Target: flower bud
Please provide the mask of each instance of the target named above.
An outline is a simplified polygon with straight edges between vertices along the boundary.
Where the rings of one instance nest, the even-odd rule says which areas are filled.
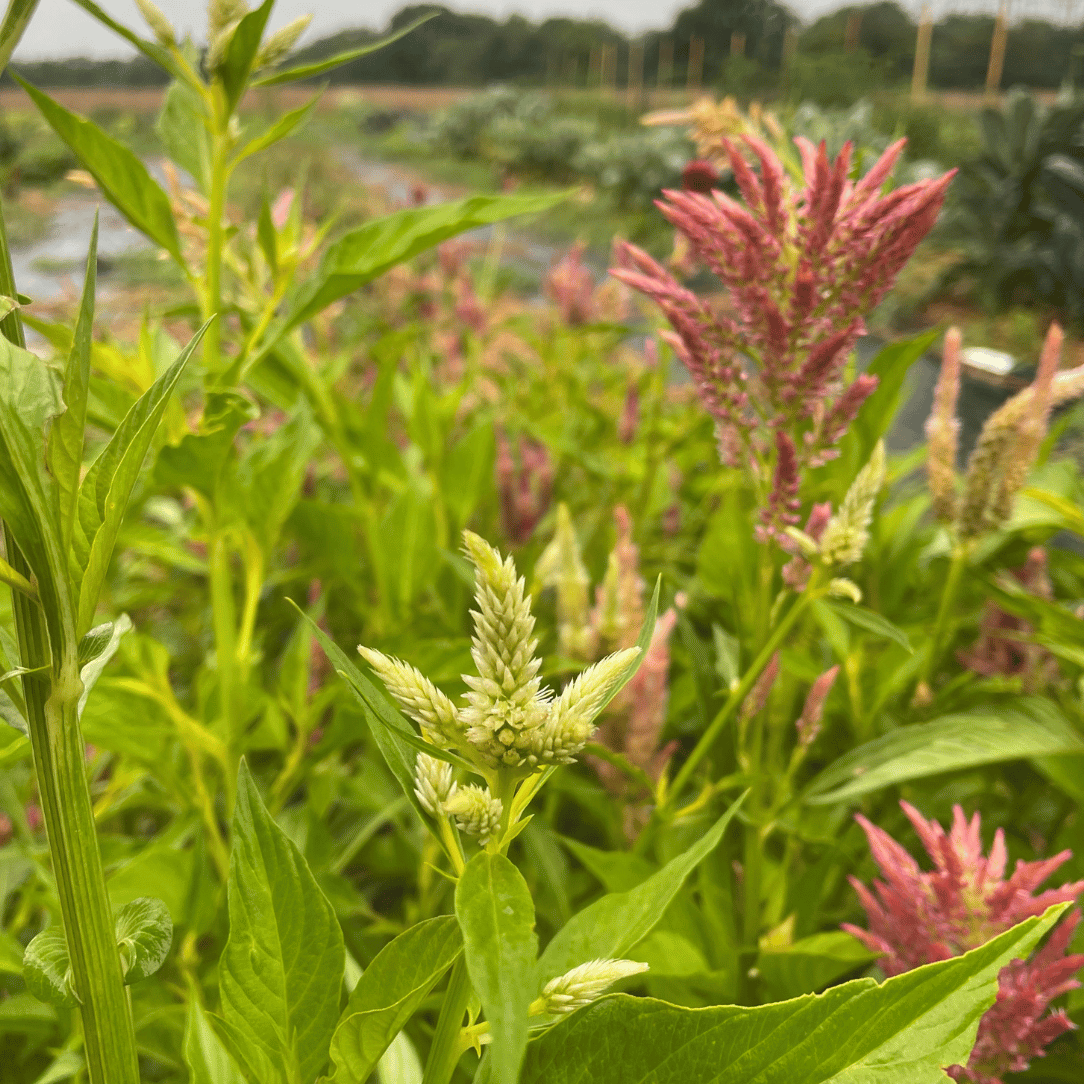
[[[649,970],[649,964],[635,961],[614,959],[597,959],[583,964],[552,980],[544,987],[542,995],[536,1003],[538,1013],[559,1014],[568,1014],[598,998],[612,983]]]
[[[456,787],[443,804],[444,813],[454,816],[458,829],[466,834],[478,837],[480,844],[485,846],[494,833],[498,831],[503,812],[503,806],[500,800],[493,797],[488,789],[474,784],[469,784],[462,787]]]
[[[444,807],[449,798],[456,792],[457,786],[453,780],[451,764],[423,753],[419,753],[416,760],[415,773],[415,793],[422,807],[434,817],[442,815],[445,811]]]
[[[271,35],[263,45],[258,55],[254,66],[255,70],[273,66],[283,59],[293,48],[299,38],[309,25],[312,19],[312,15],[302,15]]]
[[[153,32],[158,43],[167,47],[172,46],[176,41],[175,30],[162,11],[150,0],[135,0],[145,21]]]
[[[828,522],[820,541],[821,559],[828,565],[848,565],[860,560],[869,541],[869,525],[872,519],[873,507],[885,478],[885,453],[883,441],[879,441],[868,464],[860,471],[845,497],[838,513]]]
[[[457,720],[457,709],[450,699],[412,666],[373,649],[359,645],[358,651],[378,676],[405,714],[419,724],[427,734],[437,737],[437,743],[454,742],[461,737],[461,728]]]

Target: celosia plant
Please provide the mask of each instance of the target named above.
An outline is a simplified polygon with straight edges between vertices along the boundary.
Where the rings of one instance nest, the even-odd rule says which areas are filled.
[[[824,149],[798,139],[804,170],[804,185],[794,184],[770,146],[749,135],[745,141],[760,163],[759,178],[729,139],[724,145],[745,206],[721,192],[668,191],[658,207],[728,290],[728,311],[722,312],[684,286],[643,251],[627,243],[618,247],[615,276],[655,300],[673,327],[664,336],[687,367],[717,427],[723,461],[748,469],[760,495],[760,538],[781,537],[783,528],[798,522],[800,484],[805,471],[827,461],[877,382],[871,375],[847,376],[847,360],[865,326],[863,318],[881,299],[936,219],[952,174],[879,194],[903,149],[903,140],[891,146],[862,180],[849,181],[851,146],[847,145],[833,164]]]
[[[1002,829],[997,830],[989,855],[983,855],[978,812],[968,821],[959,805],[955,806],[952,829],[947,835],[936,821],[928,821],[906,801],[900,802],[935,867],[924,872],[909,852],[884,831],[858,815],[884,880],[875,882],[873,891],[851,877],[868,918],[868,931],[848,924],[843,927],[880,955],[880,967],[890,976],[968,951],[1029,917],[1041,914],[1053,904],[1076,900],[1084,890],[1084,880],[1034,894],[1039,885],[1072,856],[1068,850],[1042,861],[1020,862],[1006,879],[1007,853]],[[1061,1008],[1044,1015],[1053,999],[1080,985],[1074,977],[1084,964],[1084,955],[1065,955],[1081,914],[1075,909],[1056,929],[1045,946],[1026,961],[1013,961],[1001,972],[996,1003],[982,1018],[975,1047],[967,1065],[948,1068],[951,1077],[977,1084],[1000,1084],[1003,1073],[1022,1071],[1054,1039],[1074,1026]]]

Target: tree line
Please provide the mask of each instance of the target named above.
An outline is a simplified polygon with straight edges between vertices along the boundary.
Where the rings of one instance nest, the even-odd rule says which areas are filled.
[[[435,10],[432,20],[386,47],[337,68],[329,77],[334,83],[471,86],[502,82],[526,85],[590,85],[607,79],[624,86],[632,54],[644,84],[685,85],[691,48],[699,53],[695,61],[699,85],[763,90],[780,82],[782,71],[793,65],[811,70],[863,72],[865,81],[882,86],[908,79],[914,59],[917,28],[911,16],[892,0],[841,8],[804,27],[789,8],[775,0],[704,0],[680,12],[670,28],[645,35],[634,42],[604,21],[551,18],[537,24],[516,14],[502,21],[432,5],[408,5],[393,17],[387,30],[348,29],[313,42],[295,53],[296,61],[314,61],[370,42]],[[1066,27],[1031,18],[1010,27],[1002,84],[1049,88],[1084,75],[1084,26]],[[929,86],[945,89],[969,89],[983,86],[994,27],[993,15],[949,15],[933,29]],[[162,82],[162,71],[141,56],[129,60],[96,61],[81,58],[14,64],[15,69],[36,84],[51,86],[150,86]],[[609,74],[599,63],[603,47],[613,50]]]

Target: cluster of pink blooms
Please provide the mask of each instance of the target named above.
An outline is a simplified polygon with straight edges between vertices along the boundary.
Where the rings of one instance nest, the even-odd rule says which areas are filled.
[[[575,327],[602,322],[621,323],[628,315],[627,292],[615,282],[607,281],[596,287],[594,274],[583,258],[587,247],[582,243],[575,243],[552,267],[544,284],[544,292],[547,298],[555,304],[565,325]]]
[[[554,465],[546,445],[522,434],[512,438],[498,431],[495,469],[501,519],[505,537],[514,545],[521,545],[530,539],[538,523],[550,508],[554,476]]]
[[[658,205],[698,259],[723,282],[729,297],[728,312],[721,311],[680,283],[667,270],[634,245],[619,245],[613,275],[658,303],[673,328],[664,336],[691,373],[701,399],[717,423],[721,453],[726,463],[749,468],[762,494],[761,538],[778,537],[783,527],[798,522],[798,491],[803,470],[825,462],[877,384],[870,374],[846,380],[847,359],[865,328],[862,316],[876,306],[937,218],[952,174],[880,193],[903,149],[903,140],[891,146],[862,180],[851,181],[851,145],[831,163],[824,146],[797,139],[803,162],[804,185],[793,184],[776,154],[761,139],[745,138],[759,165],[759,176],[729,140],[724,145],[745,205],[720,192],[668,191]]]
[[[902,806],[935,866],[924,872],[908,851],[877,826],[858,816],[884,880],[875,882],[874,891],[850,878],[867,914],[869,930],[844,926],[872,951],[881,954],[880,966],[889,976],[952,957],[979,946],[1027,918],[1038,915],[1054,904],[1077,900],[1084,888],[1084,880],[1034,894],[1039,885],[1072,856],[1068,850],[1042,861],[1019,862],[1006,880],[1007,854],[1002,830],[997,830],[989,856],[983,854],[978,812],[969,821],[956,805],[950,834],[905,802]],[[1062,1009],[1046,1013],[1052,1000],[1080,985],[1074,977],[1084,963],[1084,955],[1066,955],[1081,913],[1075,909],[1058,926],[1045,945],[1027,961],[1014,961],[1001,971],[996,1002],[981,1020],[976,1043],[967,1066],[953,1066],[946,1070],[953,1079],[978,1084],[1001,1084],[1001,1074],[1025,1070],[1031,1059],[1043,1055],[1047,1044],[1074,1026]]]

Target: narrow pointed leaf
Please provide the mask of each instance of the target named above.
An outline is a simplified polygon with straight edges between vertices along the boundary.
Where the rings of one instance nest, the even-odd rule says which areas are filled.
[[[110,16],[93,0],[72,0],[100,22],[119,35],[177,79],[188,82],[187,75],[175,62],[169,51],[158,43],[142,38]]]
[[[1084,753],[1084,740],[1049,701],[1027,698],[1016,701],[1014,707],[990,706],[971,712],[943,716],[929,723],[906,726],[856,748],[833,763],[811,782],[804,800],[814,805],[848,801],[890,785],[945,772],[1016,759]]]
[[[66,551],[70,544],[82,466],[89,383],[96,282],[98,217],[96,213],[88,253],[82,298],[65,373],[63,395],[66,409],[51,425],[49,441],[49,465],[59,491],[62,544]]]
[[[326,1063],[329,1043],[336,1024],[345,960],[343,938],[333,907],[318,886],[303,856],[268,814],[244,760],[239,771],[228,887],[229,936],[219,967],[222,1015],[233,1052],[248,1079],[265,1084],[311,1084]]]
[[[191,1084],[246,1084],[225,1047],[212,1027],[207,1015],[202,1008],[194,992],[190,998],[186,1019],[183,1053],[185,1065],[189,1069]]]
[[[307,103],[282,115],[274,124],[243,147],[236,156],[235,164],[273,145],[286,137],[304,122],[319,103],[320,97],[318,96]]]
[[[398,40],[435,16],[436,11],[423,16],[397,31],[379,40],[316,62],[296,66],[261,77],[253,81],[253,87],[271,86],[315,77],[352,60],[382,48]]]
[[[822,606],[826,607],[843,620],[876,636],[896,643],[913,654],[913,649],[905,632],[880,614],[856,604],[825,599],[820,601]]]
[[[263,4],[243,17],[234,30],[221,65],[217,73],[221,79],[226,98],[227,110],[232,114],[244,91],[257,54],[274,0],[266,0]]]
[[[528,1008],[536,994],[537,938],[534,931],[535,911],[529,888],[515,865],[502,855],[481,852],[470,860],[455,889],[456,912],[463,935],[466,964],[472,985],[480,1000],[493,1035],[490,1056],[495,1081],[516,1082],[527,1046]]]
[[[539,965],[539,982],[543,983],[593,959],[620,958],[651,932],[679,891],[690,873],[720,842],[728,824],[744,800],[740,797],[695,844],[640,884],[626,892],[608,894],[578,913],[556,934],[543,953]]]
[[[79,584],[78,629],[81,635],[90,627],[114,545],[132,490],[172,392],[208,325],[204,324],[171,366],[134,405],[88,472],[80,487],[76,520],[72,534],[73,580]]]
[[[135,154],[92,122],[69,111],[42,91],[15,75],[16,80],[30,96],[46,120],[94,178],[105,196],[129,222],[172,256],[179,264],[183,264],[178,233],[168,197]]]
[[[460,233],[520,215],[546,211],[567,198],[566,192],[520,195],[481,195],[441,205],[403,210],[365,224],[347,234],[329,247],[318,269],[292,299],[282,334],[303,323],[335,301],[380,276],[392,267],[413,257]]]
[[[462,952],[463,940],[457,920],[452,916],[442,916],[421,922],[397,937],[380,952],[365,971],[351,995],[332,1040],[330,1052],[335,1071],[332,1077],[333,1084],[365,1084],[388,1048],[436,983]]]
[[[31,19],[38,4],[38,0],[9,0],[4,18],[0,26],[0,73],[4,69]]]
[[[825,993],[752,1008],[731,1005],[691,1010],[652,1000],[614,994],[580,1010],[531,1045],[520,1084],[746,1084],[944,1084],[944,1067],[967,1062],[980,1019],[996,996],[999,971],[1013,959],[1026,956],[1066,909],[1064,904],[1011,929],[988,944],[959,957],[912,970],[878,985],[873,979],[861,979],[829,989]]]
[[[411,740],[417,737],[408,723],[358,670],[349,659],[316,623],[298,607],[298,612],[309,624],[310,628],[337,672],[344,677],[355,696],[363,706],[370,733],[389,769],[400,785],[406,797],[423,822],[428,822],[428,816],[423,810],[414,791],[414,772],[416,759]]]

